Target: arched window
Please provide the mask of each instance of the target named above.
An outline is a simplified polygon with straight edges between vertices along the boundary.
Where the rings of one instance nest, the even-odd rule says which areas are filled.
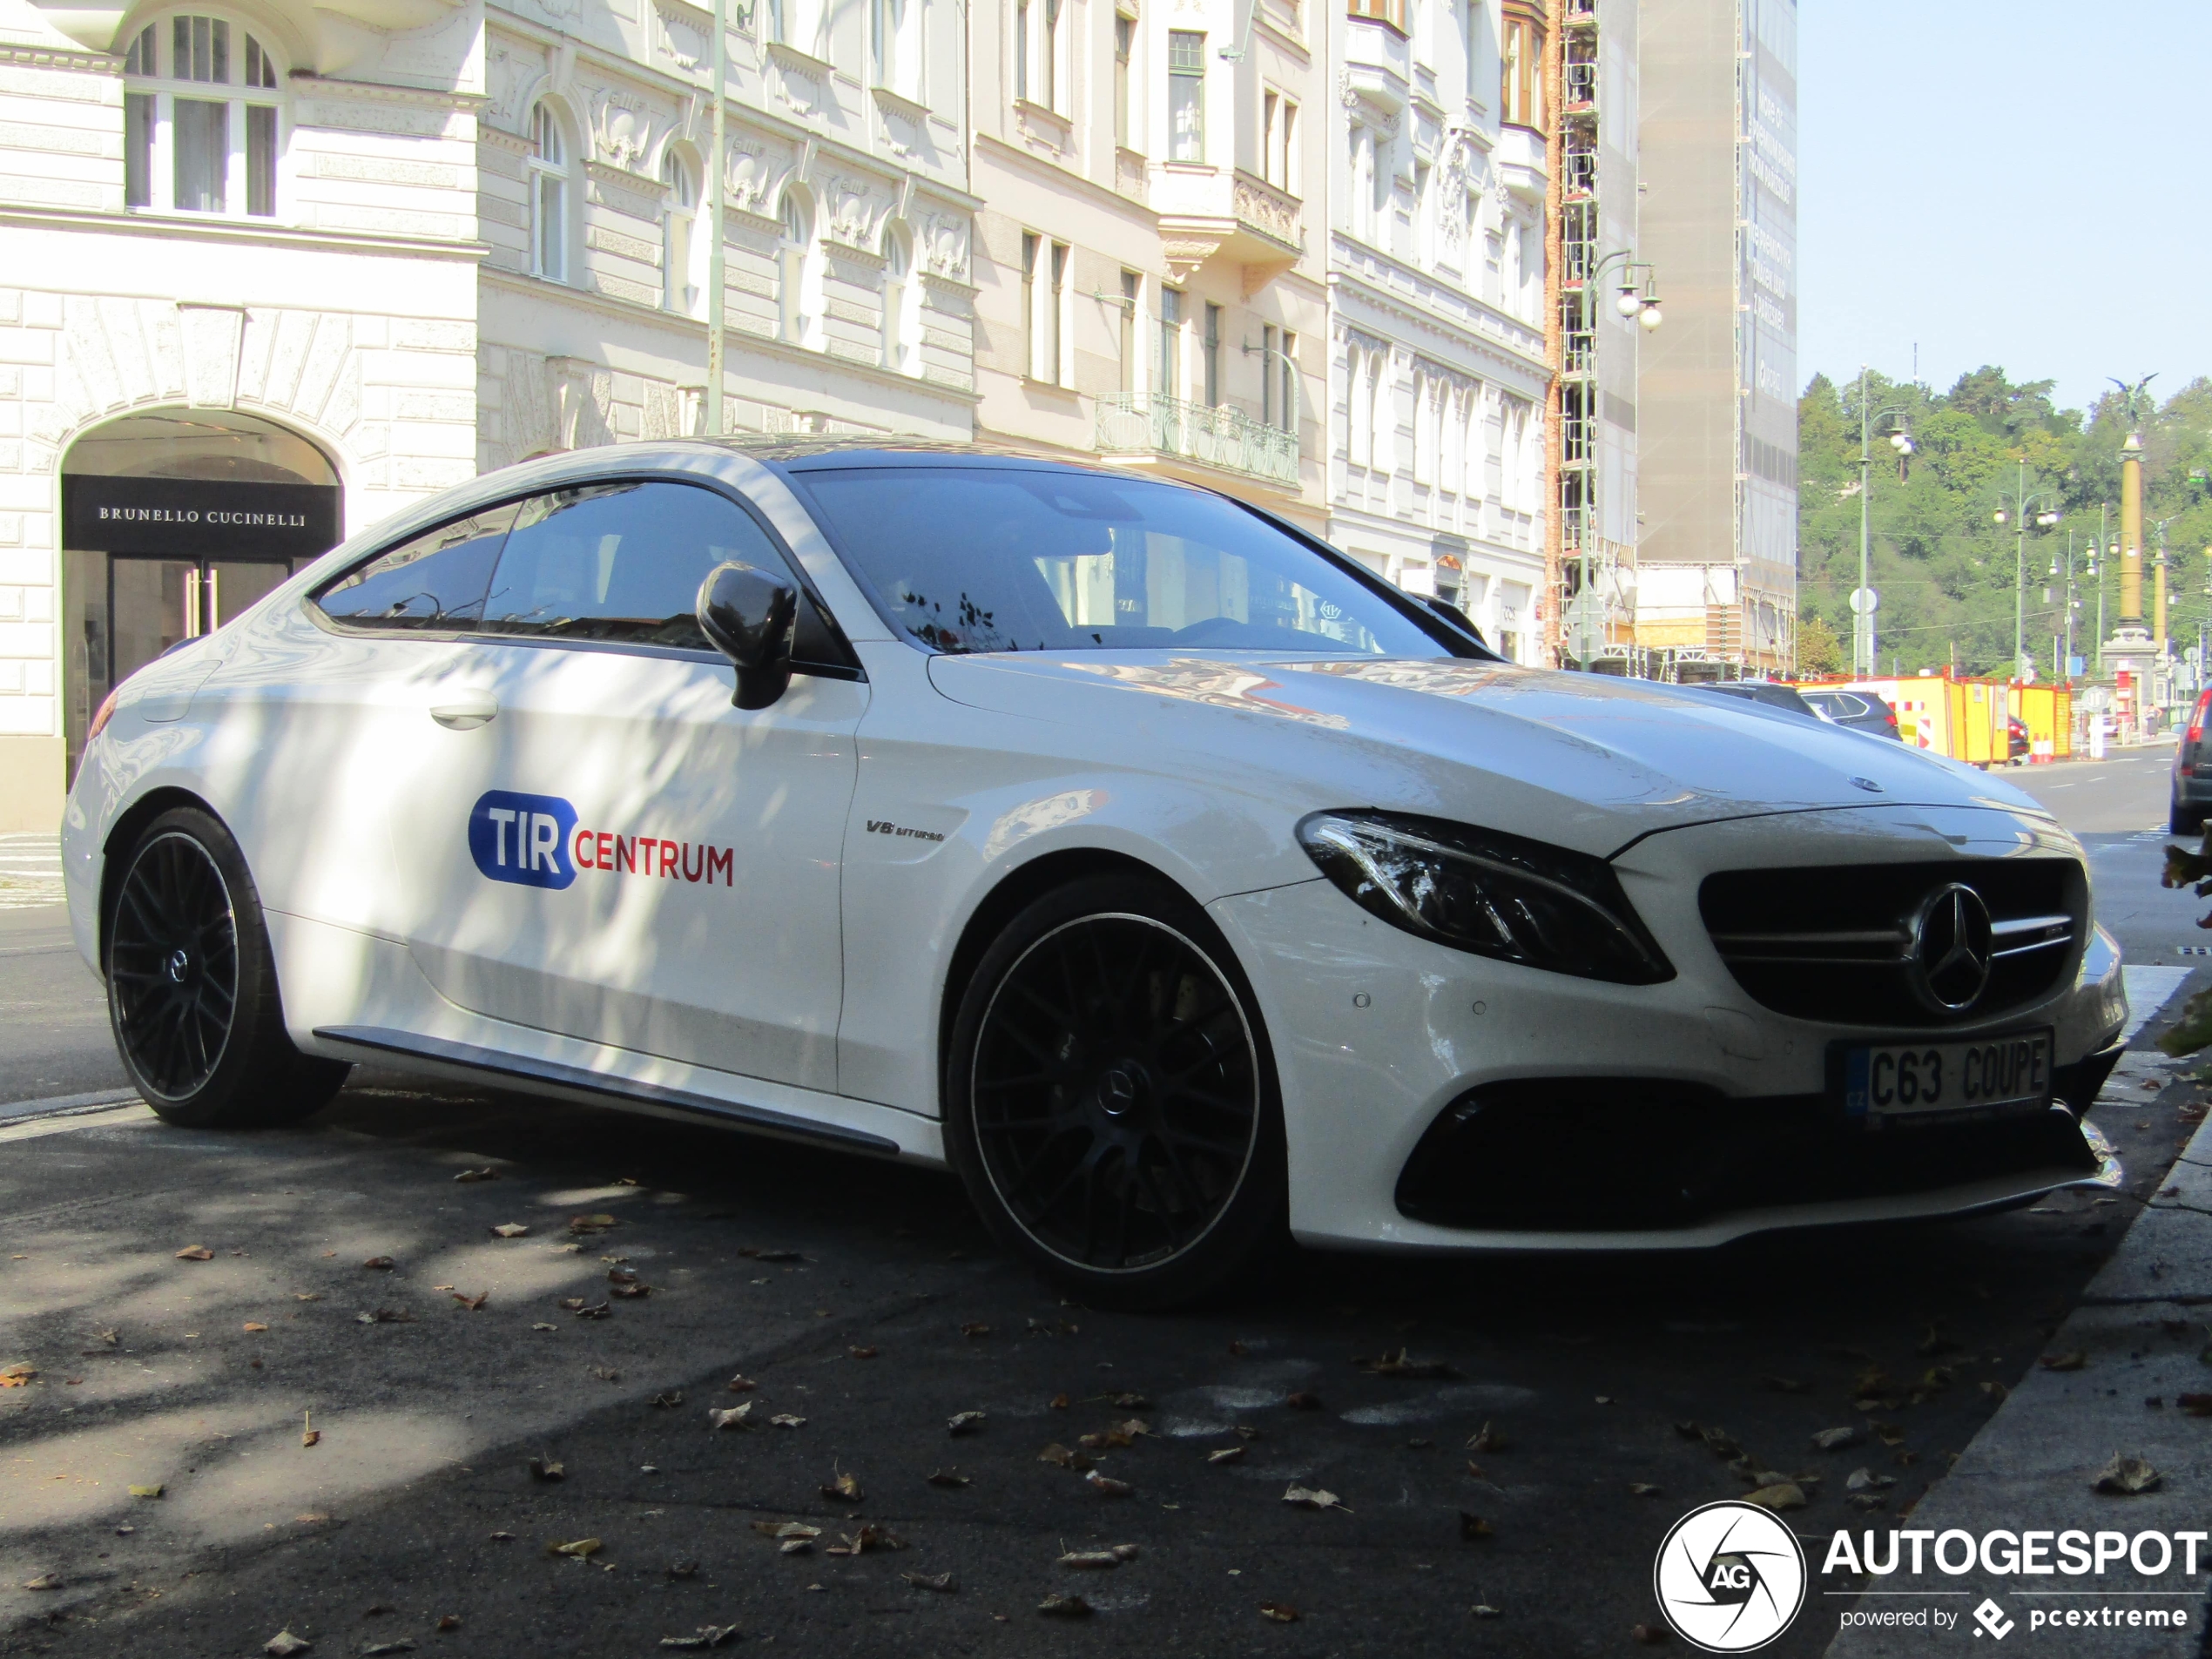
[[[687,315],[699,315],[702,308],[705,286],[695,268],[701,253],[698,210],[698,194],[694,169],[683,153],[671,145],[664,157],[660,173],[668,193],[664,210],[664,304],[671,309]]]
[[[792,185],[786,186],[781,210],[781,232],[779,258],[779,335],[783,340],[796,345],[813,345],[821,314],[819,298],[819,254],[814,245],[813,213],[811,202],[802,186]]]
[[[884,301],[885,366],[900,374],[919,374],[921,369],[921,285],[914,268],[914,247],[911,228],[895,220],[886,228],[885,250],[887,263]]]
[[[125,206],[132,208],[265,218],[275,216],[281,142],[280,72],[260,38],[219,15],[180,14],[145,27],[129,42],[125,60]]]
[[[568,280],[568,145],[559,118],[549,105],[542,103],[533,108],[529,130],[529,151],[528,170],[532,273],[556,281]]]

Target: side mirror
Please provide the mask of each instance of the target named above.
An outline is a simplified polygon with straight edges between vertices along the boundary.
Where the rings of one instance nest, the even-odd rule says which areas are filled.
[[[750,564],[729,561],[713,569],[702,582],[696,602],[696,617],[705,633],[737,668],[732,706],[751,711],[771,706],[785,694],[790,680],[799,594],[790,583]]]

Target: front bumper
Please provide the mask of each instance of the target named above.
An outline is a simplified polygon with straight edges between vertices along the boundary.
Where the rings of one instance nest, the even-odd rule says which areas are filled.
[[[1871,1148],[1867,1133],[1828,1117],[1825,1055],[1833,1039],[1889,1035],[1811,1023],[1768,1011],[1743,993],[1710,947],[1696,908],[1698,880],[1715,869],[2078,850],[2046,823],[2006,811],[1885,808],[1700,826],[1650,838],[1615,861],[1625,886],[1678,971],[1660,986],[1617,986],[1515,967],[1427,943],[1374,920],[1324,880],[1217,900],[1211,908],[1251,976],[1271,1031],[1285,1103],[1292,1232],[1309,1243],[1434,1251],[1696,1248],[1771,1229],[1966,1214],[2023,1202],[2059,1187],[2114,1180],[2109,1159],[2072,1121],[1890,1132],[1909,1152]],[[2126,1012],[2117,948],[2097,929],[2059,993],[1960,1036],[2043,1023],[2054,1027],[2063,1096],[2080,1111],[2094,1098]],[[1474,1157],[1436,1155],[1449,1113],[1505,1089],[1524,1103],[1513,1134],[1472,1142]]]

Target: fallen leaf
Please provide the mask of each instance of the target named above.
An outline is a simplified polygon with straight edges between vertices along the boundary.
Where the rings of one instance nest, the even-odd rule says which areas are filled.
[[[821,1486],[819,1489],[822,1495],[833,1501],[856,1504],[863,1501],[863,1492],[855,1476],[849,1473],[840,1472],[836,1474],[833,1480]]]
[[[527,1460],[526,1467],[535,1479],[543,1481],[557,1481],[565,1478],[564,1464],[542,1453]]]
[[[1325,1489],[1307,1487],[1292,1483],[1284,1493],[1282,1501],[1287,1504],[1319,1510],[1333,1508],[1345,1509],[1338,1495]]]
[[[708,1412],[711,1426],[715,1430],[750,1428],[749,1415],[754,1402],[746,1401],[729,1408],[709,1408]]]
[[[303,1302],[312,1302],[322,1299],[320,1293],[315,1292],[293,1292],[295,1299]]]
[[[1058,1557],[1055,1564],[1063,1568],[1083,1569],[1113,1569],[1136,1555],[1136,1546],[1069,1551]]]
[[[1048,1403],[1050,1409],[1063,1410],[1069,1409],[1071,1402],[1069,1394],[1062,1393],[1055,1395]]]
[[[2044,1369],[2056,1372],[2075,1372],[2086,1368],[2087,1362],[2086,1351],[2077,1350],[2042,1355],[2039,1362]]]
[[[1106,1475],[1093,1468],[1084,1477],[1087,1483],[1102,1496],[1120,1497],[1130,1495],[1135,1489],[1130,1483]]]
[[[503,1239],[511,1239],[527,1236],[531,1230],[527,1224],[509,1223],[493,1226],[489,1231]]]
[[[1241,1424],[1232,1426],[1231,1432],[1244,1440],[1251,1441],[1263,1438],[1261,1431],[1256,1427]]]
[[[448,1614],[439,1616],[434,1628],[440,1632],[449,1632],[462,1629],[462,1621],[459,1615]]]
[[[415,1322],[413,1314],[404,1310],[379,1308],[358,1313],[355,1317],[355,1322],[369,1325]]]
[[[724,1645],[738,1635],[738,1627],[734,1624],[701,1626],[691,1635],[678,1636],[664,1636],[658,1644],[663,1649],[699,1650],[717,1648]]]
[[[1297,1622],[1301,1615],[1293,1608],[1285,1604],[1269,1602],[1261,1604],[1258,1610],[1262,1617],[1276,1622],[1287,1623]]]
[[[568,1224],[568,1230],[571,1234],[586,1235],[599,1233],[611,1229],[618,1224],[617,1217],[604,1214],[571,1217]]]
[[[1664,1645],[1669,1638],[1664,1627],[1639,1623],[1632,1626],[1630,1633],[1632,1640],[1642,1645]]]
[[[970,1321],[963,1324],[959,1327],[962,1335],[971,1339],[976,1339],[990,1335],[993,1328],[988,1324],[979,1321]]]
[[[2001,1402],[2009,1395],[2009,1389],[2004,1383],[1992,1379],[1985,1379],[1979,1384],[1979,1392],[1993,1402]]]
[[[956,1413],[948,1420],[948,1433],[955,1437],[974,1433],[986,1420],[986,1413],[980,1410],[965,1410]]]
[[[806,1420],[805,1417],[791,1413],[779,1413],[772,1416],[768,1420],[772,1425],[794,1429],[803,1426]]]
[[[37,1374],[34,1367],[27,1363],[17,1363],[0,1371],[0,1387],[20,1387],[27,1386]]]
[[[1501,1609],[1486,1603],[1478,1603],[1469,1609],[1473,1615],[1479,1618],[1494,1618],[1501,1616]]]
[[[1064,1595],[1055,1593],[1047,1595],[1039,1604],[1037,1610],[1042,1614],[1056,1616],[1079,1618],[1090,1616],[1093,1609],[1081,1595]]]
[[[1123,1410],[1151,1410],[1153,1403],[1150,1398],[1140,1393],[1118,1393],[1107,1397],[1106,1403]]]
[[[478,1169],[463,1169],[452,1177],[456,1184],[475,1184],[499,1178],[499,1170],[491,1165]]]
[[[24,1581],[22,1588],[29,1591],[44,1591],[57,1589],[62,1587],[62,1581],[56,1574],[45,1573]]]
[[[666,1571],[666,1576],[672,1580],[689,1580],[697,1578],[701,1567],[696,1560],[685,1559],[671,1563]]]
[[[872,1548],[901,1549],[905,1547],[903,1541],[886,1529],[869,1522],[852,1534],[841,1534],[840,1544],[827,1547],[826,1553],[832,1555],[859,1556]]]
[[[415,1652],[418,1650],[418,1644],[411,1637],[401,1637],[390,1641],[371,1644],[361,1649],[363,1659],[384,1659],[389,1656]]]
[[[755,1521],[751,1524],[755,1531],[777,1541],[813,1540],[820,1536],[821,1528],[803,1521],[787,1521],[783,1522]]]
[[[933,1575],[914,1572],[901,1573],[900,1576],[907,1584],[916,1588],[938,1593],[950,1594],[957,1592],[958,1585],[953,1572],[948,1571]]]
[[[2115,1454],[2097,1474],[2093,1480],[2094,1490],[2117,1495],[2133,1495],[2156,1489],[2162,1482],[2162,1474],[2141,1458]]]
[[[638,1277],[635,1271],[624,1266],[616,1265],[610,1268],[607,1277],[610,1283],[618,1285],[630,1285],[638,1283]]]
[[[165,1489],[164,1485],[157,1483],[150,1485],[131,1485],[128,1488],[129,1496],[137,1499],[153,1500],[162,1498]]]
[[[1490,1422],[1486,1421],[1479,1431],[1466,1441],[1466,1450],[1487,1453],[1501,1452],[1506,1448],[1507,1442],[1502,1433],[1496,1432]]]
[[[463,1309],[473,1312],[482,1310],[488,1305],[489,1291],[486,1291],[473,1297],[456,1291],[452,1292],[452,1298]]]
[[[597,1379],[612,1384],[621,1381],[621,1373],[618,1370],[610,1367],[595,1366],[590,1368],[590,1374]]]
[[[1876,1437],[1884,1445],[1893,1447],[1903,1445],[1905,1437],[1903,1428],[1897,1424],[1883,1421],[1875,1421],[1870,1425]]]
[[[755,1381],[740,1374],[732,1376],[726,1386],[728,1393],[741,1393],[754,1392],[759,1387]]]
[[[1249,1345],[1242,1339],[1231,1339],[1227,1345],[1227,1351],[1232,1357],[1245,1357],[1251,1351]]]
[[[204,1261],[212,1259],[213,1252],[206,1247],[196,1245],[182,1249],[175,1252],[176,1258],[180,1260]]]
[[[1630,1482],[1628,1488],[1630,1494],[1641,1497],[1656,1497],[1663,1495],[1662,1488],[1656,1484],[1642,1482]]]
[[[1847,1491],[1854,1492],[1893,1487],[1896,1483],[1896,1477],[1875,1474],[1869,1467],[1862,1467],[1851,1474],[1846,1479],[1845,1485]]]
[[[1206,1460],[1211,1465],[1226,1464],[1242,1460],[1248,1449],[1245,1446],[1238,1445],[1208,1452]]]
[[[516,1534],[509,1531],[500,1530],[492,1532],[489,1536],[493,1541],[507,1542],[515,1541]]]
[[[582,1319],[603,1319],[610,1316],[610,1304],[604,1302],[574,1309],[574,1317]]]
[[[1866,1492],[1847,1494],[1846,1501],[1854,1507],[1865,1511],[1872,1511],[1886,1507],[1887,1500],[1885,1494]]]
[[[804,1261],[805,1258],[796,1250],[783,1248],[766,1248],[749,1246],[739,1248],[738,1253],[741,1257],[768,1263],[789,1263]]]
[[[1323,1403],[1318,1396],[1310,1392],[1302,1390],[1291,1393],[1285,1399],[1285,1405],[1292,1409],[1304,1410],[1318,1410],[1325,1409]]]
[[[556,1325],[544,1322],[534,1322],[531,1328],[534,1332],[557,1332],[558,1328]]]
[[[1089,1458],[1054,1441],[1038,1453],[1037,1460],[1054,1464],[1061,1467],[1082,1471],[1090,1469],[1091,1464]]]
[[[617,1284],[611,1287],[610,1293],[614,1298],[624,1299],[645,1299],[653,1293],[653,1286],[641,1282],[624,1284]]]
[[[657,1393],[648,1401],[651,1406],[658,1408],[674,1408],[683,1405],[685,1397],[682,1390],[672,1390]]]
[[[1469,1512],[1460,1511],[1460,1537],[1464,1540],[1474,1540],[1494,1536],[1494,1528],[1487,1521]]]
[[[296,1659],[296,1656],[308,1652],[312,1646],[311,1642],[291,1633],[288,1629],[280,1631],[264,1644],[264,1652],[275,1659]]]
[[[249,1321],[243,1324],[243,1330],[247,1332],[253,1333],[266,1332],[269,1328],[266,1323]],[[3,1377],[6,1373],[0,1373]]]
[[[587,1559],[603,1548],[603,1541],[596,1536],[563,1543],[551,1544],[548,1546],[550,1553],[581,1560]]]
[[[1860,1429],[1854,1425],[1824,1429],[1811,1436],[1813,1446],[1821,1450],[1832,1450],[1840,1449],[1858,1444],[1863,1437]]]
[[[848,1357],[857,1360],[871,1359],[879,1356],[880,1350],[873,1345],[848,1345]]]
[[[361,1264],[364,1269],[380,1271],[389,1271],[394,1269],[396,1264],[393,1258],[387,1256],[376,1256],[364,1260]]]
[[[971,1478],[960,1474],[954,1470],[937,1469],[926,1477],[928,1483],[934,1486],[953,1488],[964,1487],[973,1483]]]
[[[1747,1494],[1744,1501],[1776,1511],[1791,1510],[1805,1507],[1807,1501],[1803,1488],[1792,1480],[1762,1487]]]
[[[309,1426],[303,1428],[300,1443],[303,1448],[310,1448],[319,1444],[321,1438],[321,1432]]]

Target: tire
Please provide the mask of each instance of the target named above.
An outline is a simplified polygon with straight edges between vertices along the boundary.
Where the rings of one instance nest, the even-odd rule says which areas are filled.
[[[1194,1302],[1262,1264],[1285,1235],[1286,1176],[1279,1091],[1271,1050],[1251,987],[1218,932],[1190,899],[1159,879],[1112,873],[1080,880],[1032,901],[987,948],[961,998],[947,1062],[946,1133],[948,1157],[1000,1243],[1093,1305],[1142,1310]]]
[[[351,1066],[301,1055],[287,1036],[272,953],[256,891],[237,844],[217,819],[196,807],[166,811],[147,826],[121,862],[105,932],[105,972],[111,1028],[129,1080],[164,1120],[193,1128],[259,1128],[295,1123],[321,1109],[342,1085]]]
[[[2204,809],[2186,806],[2180,801],[2174,801],[2169,807],[2169,833],[2175,834],[2196,834],[2203,829],[2205,819]]]

